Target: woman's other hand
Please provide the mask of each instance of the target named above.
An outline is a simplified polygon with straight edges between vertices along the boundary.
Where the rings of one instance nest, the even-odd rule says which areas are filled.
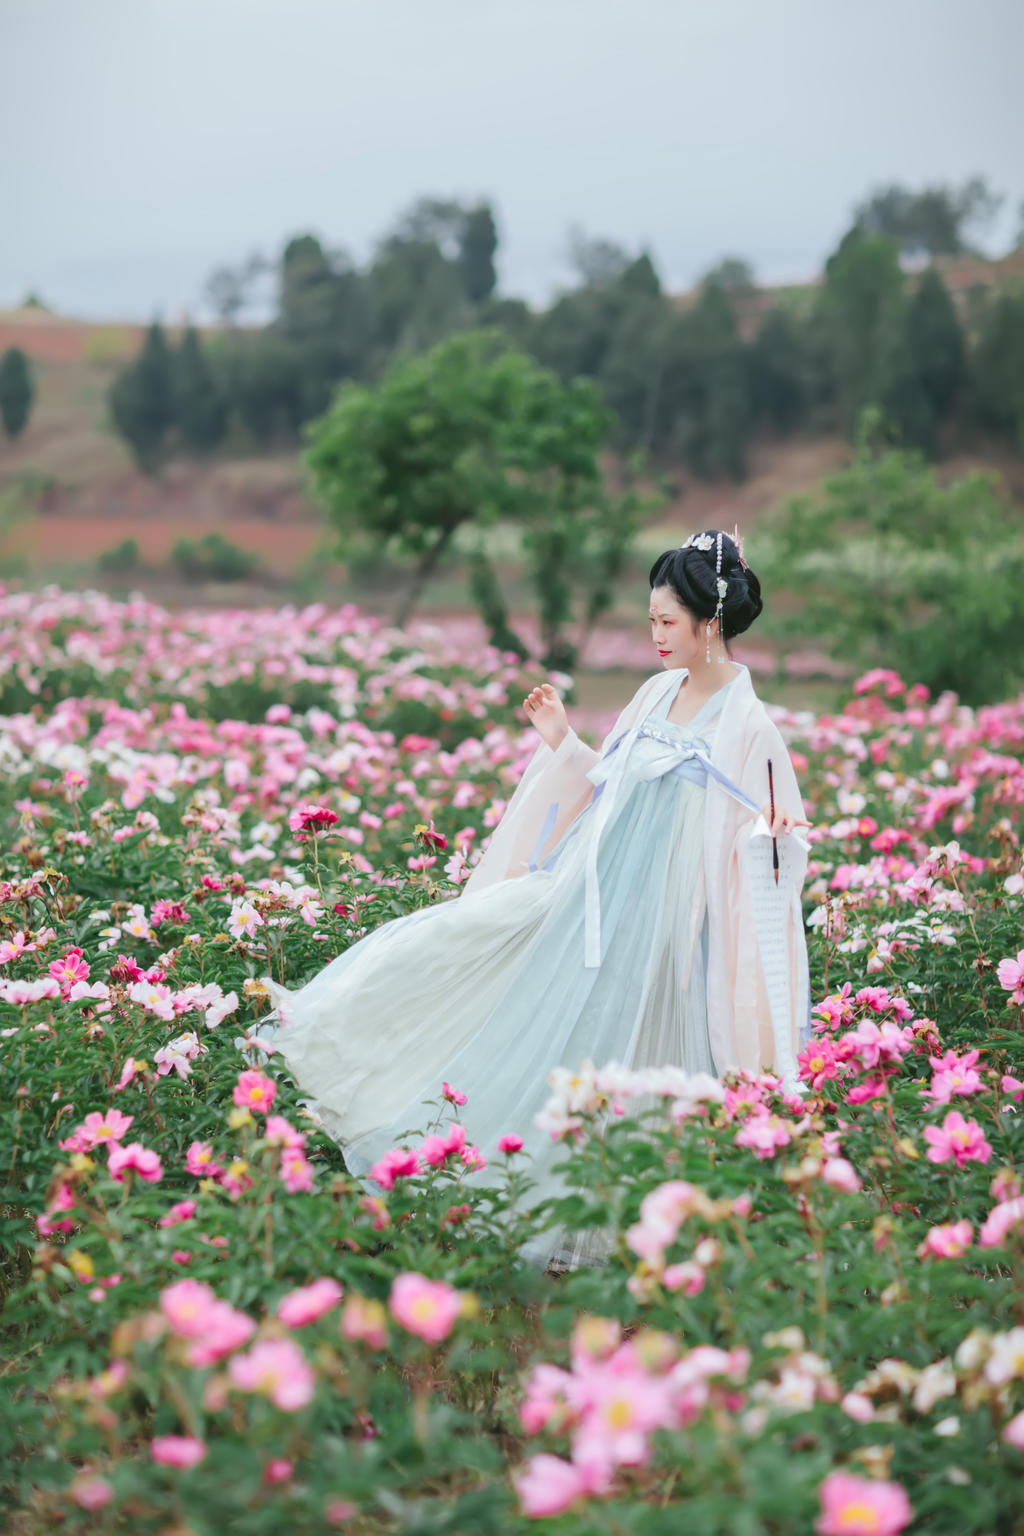
[[[529,719],[547,745],[553,750],[557,749],[569,731],[569,724],[564,705],[554,687],[550,683],[537,686],[525,697],[523,706]]]
[[[762,807],[762,814],[769,827],[770,836],[776,837],[780,831],[790,833],[798,826],[810,828],[812,824],[808,819],[797,817],[790,812],[777,807],[773,819],[769,803]]]

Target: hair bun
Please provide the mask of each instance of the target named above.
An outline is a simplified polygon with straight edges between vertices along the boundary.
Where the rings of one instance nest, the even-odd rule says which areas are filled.
[[[655,562],[650,571],[650,587],[668,585],[687,609],[701,619],[711,619],[717,613],[719,597],[717,584],[720,576],[728,584],[722,603],[722,631],[726,641],[746,631],[763,609],[760,584],[756,575],[743,561],[735,541],[728,535],[715,530],[707,530],[701,534],[693,535],[682,547],[664,552]],[[721,539],[721,571],[717,567],[719,539]]]

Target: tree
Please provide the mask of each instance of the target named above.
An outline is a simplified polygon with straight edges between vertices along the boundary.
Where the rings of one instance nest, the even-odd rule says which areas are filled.
[[[881,235],[894,239],[904,254],[953,255],[968,249],[967,230],[986,227],[995,216],[1004,198],[990,189],[984,177],[974,176],[960,187],[932,186],[913,192],[897,184],[878,188],[855,209],[853,230],[865,236]]]
[[[110,409],[116,430],[127,442],[140,468],[151,475],[157,472],[166,448],[167,436],[174,422],[174,364],[163,330],[157,321],[149,327],[139,355],[114,381],[109,394]]]
[[[28,424],[35,396],[35,387],[31,366],[25,352],[16,346],[6,350],[0,358],[0,414],[6,435],[12,440],[18,437]]]
[[[966,372],[964,339],[954,305],[939,274],[930,267],[906,305],[900,323],[891,331],[891,343],[881,362],[878,396],[887,420],[898,429],[902,441],[930,454],[935,450],[937,435],[950,417],[963,386]]]
[[[795,316],[781,306],[769,311],[758,331],[751,350],[751,387],[752,409],[755,417],[779,434],[789,434],[805,422],[809,404],[808,360],[805,328]]]
[[[484,203],[466,211],[459,236],[459,265],[467,295],[472,303],[477,304],[491,297],[496,285],[496,272],[494,258],[498,245],[498,235],[492,208]]]
[[[339,532],[342,556],[356,539],[389,546],[416,561],[408,589],[395,601],[394,622],[405,623],[422,589],[464,524],[489,525],[509,506],[510,492],[501,445],[508,420],[518,408],[526,376],[534,365],[522,354],[504,350],[496,333],[478,332],[454,337],[421,356],[401,358],[392,363],[376,387],[350,383],[343,385],[327,414],[311,424],[305,460],[314,497],[324,506]]]
[[[730,294],[749,292],[755,287],[755,280],[752,266],[746,259],[733,256],[723,258],[707,272],[701,281],[702,287],[711,284]]]
[[[198,454],[206,453],[222,441],[225,429],[226,415],[222,393],[211,369],[197,331],[191,326],[184,333],[174,359],[174,418],[185,447]]]
[[[881,414],[874,410],[863,417],[852,466],[824,480],[815,495],[793,498],[761,519],[749,556],[767,590],[786,595],[786,604],[767,613],[768,627],[790,639],[800,633],[858,669],[879,666],[895,670],[909,683],[923,683],[933,690],[954,689],[966,703],[978,704],[1004,698],[1024,683],[1024,627],[1019,622],[1020,594],[1024,580],[1024,536],[1015,532],[1009,509],[988,478],[973,474],[942,485],[920,453],[886,449],[881,443]]]
[[[904,280],[896,241],[886,236],[869,237],[851,230],[827,262],[821,309],[830,334],[842,423],[852,433],[864,407],[876,399],[881,382],[881,365],[894,327],[901,323]]]
[[[499,644],[510,644],[507,612],[487,549],[485,532],[501,516],[522,530],[524,555],[537,594],[547,658],[562,665],[573,650],[563,633],[574,617],[585,625],[604,600],[631,540],[636,498],[610,499],[604,489],[599,456],[611,421],[593,382],[578,379],[568,385],[492,331],[475,331],[447,339],[423,355],[395,361],[375,388],[352,383],[343,386],[328,413],[312,425],[306,460],[313,493],[327,511],[339,533],[343,557],[357,540],[392,548],[416,561],[411,581],[396,603],[395,623],[406,621],[422,588],[461,530],[469,552],[472,588]]]
[[[1024,293],[1003,293],[991,298],[983,311],[976,341],[970,361],[971,395],[974,415],[981,425],[1007,438],[1019,453],[1024,453]]]

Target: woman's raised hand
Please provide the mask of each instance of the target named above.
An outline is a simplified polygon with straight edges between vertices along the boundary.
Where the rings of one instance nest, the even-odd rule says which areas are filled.
[[[798,826],[811,828],[812,824],[808,819],[795,816],[791,813],[776,806],[774,818],[771,813],[770,804],[762,806],[762,813],[769,827],[770,835],[774,837],[780,832],[790,833]]]
[[[537,686],[525,697],[523,706],[529,719],[545,742],[552,750],[556,750],[568,733],[569,723],[565,708],[559,695],[550,683]]]

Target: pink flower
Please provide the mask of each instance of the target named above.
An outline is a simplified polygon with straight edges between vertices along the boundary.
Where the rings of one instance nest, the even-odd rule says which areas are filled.
[[[988,1162],[992,1154],[992,1147],[986,1140],[979,1124],[975,1120],[967,1121],[959,1111],[952,1111],[946,1115],[941,1127],[929,1126],[925,1128],[924,1135],[929,1144],[927,1160],[939,1164],[954,1158],[959,1169],[970,1161]]]
[[[461,1091],[451,1088],[447,1082],[443,1082],[442,1087],[442,1096],[448,1101],[457,1106],[465,1105],[467,1101],[467,1095]]]
[[[196,1367],[211,1364],[249,1340],[255,1330],[255,1324],[249,1317],[218,1298],[209,1286],[200,1281],[186,1279],[173,1283],[162,1291],[159,1298],[160,1309],[173,1331],[180,1337],[192,1341],[189,1356],[190,1363]]]
[[[479,1147],[474,1145],[462,1147],[460,1155],[463,1162],[470,1171],[480,1171],[487,1167],[486,1161]]]
[[[847,1193],[858,1192],[862,1186],[859,1176],[849,1161],[841,1157],[831,1157],[826,1160],[822,1169],[822,1178],[824,1182],[834,1188]]]
[[[932,1056],[928,1059],[935,1070],[930,1087],[921,1095],[937,1103],[949,1103],[953,1096],[969,1094],[982,1091],[984,1086],[980,1077],[974,1067],[979,1058],[979,1050],[973,1050],[960,1057],[951,1050],[941,1057]]]
[[[311,1192],[314,1187],[313,1167],[300,1148],[286,1147],[281,1152],[280,1176],[287,1193]]]
[[[159,1228],[167,1228],[188,1220],[194,1215],[196,1208],[196,1201],[190,1199],[175,1203],[164,1216],[160,1218],[157,1224]]]
[[[69,1488],[69,1495],[73,1502],[83,1509],[90,1511],[99,1509],[107,1505],[113,1497],[113,1488],[108,1480],[84,1469],[72,1481]]]
[[[338,1303],[342,1294],[342,1288],[334,1278],[320,1277],[306,1286],[291,1291],[280,1300],[276,1309],[276,1316],[290,1327],[303,1327],[317,1320]]]
[[[750,1148],[762,1160],[772,1157],[776,1151],[788,1145],[791,1140],[790,1127],[782,1120],[764,1110],[749,1118],[736,1134],[736,1145]]]
[[[80,948],[72,947],[61,958],[52,962],[48,968],[48,975],[58,983],[62,996],[67,997],[74,983],[87,981],[90,974],[90,968]]]
[[[246,1353],[234,1356],[228,1364],[228,1373],[234,1385],[244,1391],[264,1394],[282,1411],[294,1411],[306,1405],[313,1398],[316,1382],[315,1375],[298,1345],[292,1339],[263,1339],[254,1344]]]
[[[462,1309],[463,1299],[459,1292],[442,1281],[432,1281],[420,1274],[407,1272],[397,1276],[393,1283],[389,1300],[390,1311],[398,1323],[408,1331],[430,1343],[436,1344],[447,1338]]]
[[[978,1239],[979,1247],[985,1248],[1002,1246],[1008,1234],[1018,1226],[1024,1224],[1024,1196],[1018,1196],[998,1203],[991,1211],[980,1229]]]
[[[916,1248],[919,1257],[955,1258],[960,1257],[973,1242],[973,1226],[969,1220],[964,1219],[955,1223],[935,1226],[930,1229],[922,1243]]]
[[[1012,1000],[1018,1003],[1024,1004],[1024,949],[1021,949],[1015,959],[1005,959],[999,962],[997,969],[997,977],[1000,987],[1012,994]],[[52,965],[49,971],[54,974]]]
[[[572,1463],[550,1454],[539,1454],[530,1459],[523,1472],[513,1478],[519,1496],[522,1513],[529,1518],[539,1518],[562,1513],[587,1492],[586,1480],[582,1471]]]
[[[133,1122],[134,1117],[123,1115],[118,1109],[109,1109],[103,1114],[93,1112],[87,1115],[81,1126],[77,1127],[70,1137],[59,1143],[61,1150],[89,1151],[100,1145],[120,1142]]]
[[[276,1084],[262,1073],[255,1070],[245,1070],[240,1073],[233,1092],[233,1100],[236,1105],[260,1113],[265,1113],[269,1110],[276,1096]]]
[[[1024,1411],[1021,1411],[1004,1425],[1001,1434],[1002,1440],[1016,1449],[1024,1452]]]
[[[305,841],[309,834],[315,834],[337,823],[339,818],[337,814],[324,806],[309,803],[296,807],[288,817],[289,828],[295,833],[297,841]]]
[[[499,1139],[498,1146],[499,1152],[509,1156],[514,1155],[523,1149],[523,1139],[517,1135],[513,1134],[506,1134]]]
[[[391,1190],[398,1177],[411,1177],[419,1172],[419,1164],[418,1153],[406,1148],[394,1148],[369,1169],[369,1176],[385,1190]]]
[[[388,1337],[386,1309],[380,1301],[352,1293],[346,1300],[343,1307],[340,1330],[344,1338],[365,1343],[371,1348],[384,1348]]]
[[[820,1486],[821,1515],[814,1528],[823,1536],[896,1536],[913,1519],[913,1512],[905,1491],[900,1484],[865,1479],[842,1471],[835,1471],[828,1475]]]
[[[1000,1083],[1001,1092],[1016,1100],[1024,1098],[1024,1082],[1009,1074],[1003,1074]]]
[[[222,1170],[222,1166],[216,1159],[211,1144],[207,1142],[192,1141],[187,1151],[185,1167],[187,1172],[197,1177],[218,1177]]]
[[[279,1115],[268,1115],[265,1123],[264,1139],[268,1145],[279,1145],[283,1147],[301,1149],[305,1147],[307,1136],[293,1127],[287,1119]]]
[[[293,1462],[287,1458],[277,1457],[270,1460],[264,1467],[263,1480],[266,1485],[273,1486],[287,1481],[291,1478],[294,1469]]]
[[[691,1297],[700,1293],[706,1282],[706,1271],[701,1265],[693,1261],[685,1261],[668,1266],[661,1277],[663,1286],[670,1291],[682,1291],[684,1295]]]
[[[203,1460],[207,1452],[207,1447],[202,1440],[190,1436],[164,1435],[153,1439],[150,1444],[150,1454],[153,1461],[159,1464],[182,1469],[189,1469]]]
[[[124,1146],[114,1143],[110,1144],[108,1159],[108,1171],[115,1181],[122,1182],[126,1170],[133,1168],[144,1182],[159,1182],[163,1176],[163,1169],[159,1156],[155,1151],[145,1148],[139,1141]]]

